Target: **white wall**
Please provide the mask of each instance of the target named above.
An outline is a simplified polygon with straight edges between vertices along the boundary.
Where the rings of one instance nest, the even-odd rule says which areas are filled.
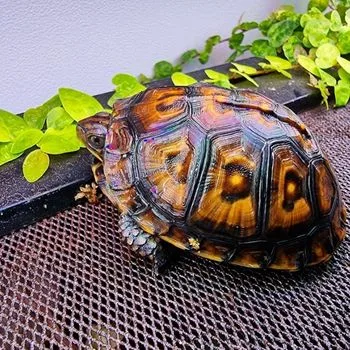
[[[64,0],[58,1],[36,0],[16,0],[10,1],[0,0],[0,108],[19,113],[30,107],[40,104],[55,93],[59,86],[69,86],[94,94],[105,92],[113,89],[109,79],[117,72],[142,73],[150,74],[152,66],[156,61],[164,59],[172,61],[182,52],[191,48],[200,48],[206,38],[211,35],[218,34],[227,37],[243,12],[245,20],[260,20],[269,14],[272,10],[285,3],[298,3],[298,8],[305,6],[305,1],[289,0],[220,0],[112,0],[88,1]],[[223,63],[228,51],[221,47],[216,50],[211,64]]]

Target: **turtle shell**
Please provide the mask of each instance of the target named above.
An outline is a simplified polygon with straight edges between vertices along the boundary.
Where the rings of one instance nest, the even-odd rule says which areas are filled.
[[[230,90],[203,84],[187,87],[171,87],[151,88],[129,99],[117,102],[113,108],[113,116],[107,132],[103,169],[105,180],[113,194],[109,196],[122,213],[131,215],[142,229],[180,248],[209,259],[250,267],[265,267],[284,270],[297,270],[306,265],[314,265],[328,260],[345,235],[345,211],[333,170],[307,127],[291,110],[255,92],[247,90]]]

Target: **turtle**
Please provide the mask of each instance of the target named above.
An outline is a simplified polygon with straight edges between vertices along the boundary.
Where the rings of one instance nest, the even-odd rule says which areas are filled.
[[[96,159],[92,167],[95,179],[103,193],[119,211],[119,226],[122,235],[134,251],[153,260],[155,269],[160,272],[168,263],[173,247],[213,261],[253,268],[293,271],[328,261],[345,236],[346,211],[333,169],[310,130],[292,110],[253,90],[239,89],[232,90],[204,83],[188,86],[173,86],[151,87],[132,97],[115,101],[111,114],[102,112],[80,121],[77,127],[78,136]]]

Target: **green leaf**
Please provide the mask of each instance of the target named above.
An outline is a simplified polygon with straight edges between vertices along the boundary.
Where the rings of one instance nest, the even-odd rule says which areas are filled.
[[[208,62],[209,58],[214,46],[221,42],[221,38],[219,35],[215,35],[210,37],[206,40],[206,41],[204,50],[199,54],[199,59],[200,63],[204,64]]]
[[[80,146],[80,141],[77,136],[76,131],[76,124],[71,124],[60,130],[53,129],[51,128],[47,129],[38,145],[43,152],[50,154],[60,154],[72,152],[79,150]]]
[[[218,35],[215,35],[210,37],[206,40],[205,47],[205,51],[209,53],[211,53],[212,50],[214,46],[220,43],[221,39],[222,38]]]
[[[308,55],[306,54],[302,55],[305,56],[307,56],[313,60],[317,59],[316,58],[316,54],[317,48],[311,48],[309,51]]]
[[[322,28],[321,27],[320,23],[316,20],[311,20],[313,21],[308,22],[306,28],[305,26],[304,33],[305,37],[308,41],[313,47],[318,47],[324,43],[328,41],[327,36],[329,31],[329,27],[326,26]],[[307,43],[303,38],[303,43],[307,45]]]
[[[173,66],[170,62],[166,61],[158,61],[154,66],[154,78],[156,79],[160,79],[168,77],[170,77],[173,72],[175,71]]]
[[[270,62],[270,64],[263,63],[259,63],[259,67],[260,66],[264,69],[271,70],[275,70],[291,80],[292,76],[289,72],[285,71],[291,68],[292,68],[292,64],[288,61],[279,57],[273,56],[267,56],[264,58]]]
[[[251,46],[249,45],[242,45],[238,47],[237,47],[226,60],[226,62],[230,62],[235,61],[237,57],[241,55],[245,52],[249,50]]]
[[[266,19],[259,23],[259,29],[262,34],[266,36],[268,31],[270,28],[275,22],[273,19],[269,18],[270,19]]]
[[[323,13],[318,9],[314,7],[315,8],[310,9],[305,13],[301,16],[300,21],[300,25],[303,27],[305,27],[308,22],[314,20],[323,21],[326,19],[327,19]]]
[[[338,74],[341,80],[343,80],[349,84],[350,86],[350,73],[348,73],[342,68],[341,67],[338,71]]]
[[[237,51],[238,50],[236,50],[232,52],[230,56],[226,59],[226,62],[232,62],[236,60],[239,54]]]
[[[276,71],[277,71],[281,74],[288,78],[289,79],[293,78],[292,77],[292,75],[288,72],[286,70],[280,69],[276,69]]]
[[[205,71],[206,75],[211,79],[207,79],[203,81],[206,82],[208,82],[224,88],[229,88],[229,89],[234,87],[234,85],[230,83],[230,81],[228,75],[223,73],[218,72],[210,69],[206,69]]]
[[[243,72],[238,70],[239,69],[235,69],[231,68],[230,71],[239,75],[240,75],[246,79],[250,82],[257,87],[259,87],[259,86],[256,81],[247,74]]]
[[[329,4],[329,0],[310,0],[308,5],[308,9],[312,9],[314,7],[323,12],[325,10],[326,10]]]
[[[307,57],[308,56],[299,55],[298,58],[298,63],[305,69],[314,75],[319,76],[319,71],[315,63],[311,58]]]
[[[28,126],[24,119],[10,112],[0,109],[0,142],[8,142],[14,140],[17,135],[23,130],[27,128],[28,128]]]
[[[292,64],[287,60],[276,56],[266,56],[265,59],[269,61],[272,66],[276,68],[285,70],[290,69],[292,68]]]
[[[109,98],[107,102],[108,106],[113,107],[114,103],[119,99],[119,94],[116,92],[114,92],[112,96]]]
[[[253,41],[252,45],[250,49],[251,52],[254,56],[263,58],[266,56],[271,55],[273,56],[277,54],[275,48],[273,48],[269,42],[269,41],[263,39],[260,39]]]
[[[231,89],[236,87],[232,84],[230,82],[228,79],[224,80],[217,80],[207,79],[202,81],[205,82],[221,87],[228,89]]]
[[[347,10],[349,9],[350,5],[350,0],[334,0],[337,6],[336,7],[336,8],[339,13],[341,17],[341,18],[345,20],[345,15]]]
[[[210,37],[206,40],[204,49],[203,51],[199,53],[199,57],[198,58],[200,63],[204,64],[207,63],[210,57],[210,55],[213,49],[213,47],[221,42],[221,38],[219,35],[215,35]],[[198,53],[195,54],[198,55]]]
[[[204,51],[200,53],[199,58],[200,63],[204,64],[208,62],[210,55],[208,52]]]
[[[301,55],[307,55],[307,51],[306,50],[303,46],[302,44],[297,44],[294,49],[294,60],[291,60],[292,63],[296,63],[297,61],[298,56]],[[309,50],[309,54],[310,52],[312,50]]]
[[[79,121],[86,118],[91,116],[103,110],[102,105],[93,97],[83,92],[69,88],[59,88],[59,96],[63,106],[66,111],[74,120]]]
[[[333,76],[319,68],[318,67],[319,75],[319,76],[324,83],[328,86],[335,86],[337,82],[335,78]]]
[[[37,144],[41,139],[43,136],[43,132],[38,129],[33,128],[31,129],[27,129],[23,131],[17,136],[12,144],[11,151],[11,153],[16,154],[21,153]]]
[[[288,39],[283,45],[282,49],[285,56],[289,61],[294,62],[296,61],[295,51],[297,44],[298,46],[301,42],[301,41],[297,36],[293,35],[292,36],[288,38]]]
[[[68,125],[72,124],[74,120],[71,117],[62,107],[55,107],[48,113],[46,121],[47,124],[47,128],[60,129],[62,129]]]
[[[181,72],[182,71],[182,67],[179,63],[178,65],[175,65],[174,68],[174,72]]]
[[[304,47],[312,49],[311,48],[313,47],[308,38],[309,37],[304,37],[302,40],[302,42],[304,46]]]
[[[345,20],[348,25],[350,25],[350,9],[348,9],[345,14]]]
[[[23,118],[27,123],[30,127],[39,129],[40,131],[43,127],[45,122],[46,116],[46,114],[45,109],[40,106],[39,107],[33,108],[28,109],[24,114]]]
[[[311,83],[307,84],[319,90],[321,94],[322,98],[322,103],[325,103],[327,109],[329,108],[328,99],[328,98],[330,94],[328,89],[325,83],[321,80],[317,80],[317,78],[311,74],[310,75],[310,82]]]
[[[321,95],[323,99],[323,101],[321,102],[325,103],[327,109],[329,109],[328,98],[330,94],[328,89],[327,88],[325,84],[321,79],[318,83],[317,87],[320,91]]]
[[[47,170],[49,166],[50,160],[48,155],[40,150],[35,150],[28,154],[23,163],[23,174],[26,180],[31,183],[36,181],[42,177]]]
[[[219,81],[222,80],[228,80],[229,78],[226,74],[218,72],[214,70],[210,69],[206,69],[205,72],[206,75],[211,79]]]
[[[30,127],[39,129],[40,130],[43,128],[48,112],[52,109],[56,107],[61,106],[61,102],[59,97],[58,95],[54,95],[54,96],[42,104],[42,105],[35,108],[31,108],[29,109],[25,112],[23,117],[24,119]]]
[[[304,29],[303,31],[304,35],[308,40],[312,46],[317,47],[326,42],[328,33],[331,25],[331,21],[326,18],[317,8],[313,8],[307,14],[302,15],[300,22]]]
[[[259,27],[259,24],[256,22],[244,22],[235,27],[235,29],[241,30],[243,31],[247,31],[255,29]]]
[[[57,95],[59,94],[55,95],[41,105],[41,109],[42,107],[44,109],[46,114],[52,109],[56,107],[58,107],[62,106],[62,104],[59,95]]]
[[[12,143],[0,143],[0,166],[17,158],[21,156],[24,153],[20,153],[16,154],[11,153]]]
[[[346,27],[343,31],[339,32],[338,41],[337,46],[340,51],[342,55],[349,54],[350,52],[350,27]]]
[[[332,67],[336,65],[337,63],[337,59],[340,55],[339,49],[338,49],[335,45],[327,43],[329,44],[324,44],[319,47],[316,52],[316,58],[315,62],[318,67],[323,69],[327,69]]]
[[[298,16],[295,12],[294,6],[292,5],[281,5],[277,10],[272,13],[272,17],[276,19],[278,21],[282,21],[286,19],[294,19],[298,17]]]
[[[242,33],[233,33],[229,39],[229,46],[231,49],[235,49],[239,47],[242,42],[244,38],[244,34]]]
[[[176,72],[172,74],[171,78],[174,85],[179,86],[188,86],[197,83],[197,80],[190,76],[181,72]]]
[[[338,11],[334,10],[331,14],[331,23],[330,28],[331,30],[336,32],[340,30],[342,26],[342,23],[340,15]]]
[[[345,59],[340,56],[337,59],[337,61],[342,68],[349,74],[350,74],[350,61]]]
[[[318,47],[322,45],[323,44],[328,43],[330,42],[329,38],[324,34],[316,31],[311,33],[310,34],[308,37],[309,41],[313,47]]]
[[[112,82],[116,85],[115,92],[108,102],[109,105],[112,106],[116,99],[121,99],[133,96],[145,90],[146,88],[144,85],[140,84],[136,77],[133,76],[128,74],[122,74],[117,74],[112,78]]]
[[[185,52],[181,55],[180,60],[181,64],[185,64],[187,63],[197,56],[200,53],[195,49],[191,49]]]
[[[339,0],[337,1],[339,5],[346,7],[350,7],[350,0]]]
[[[234,65],[238,71],[249,75],[255,74],[257,73],[257,69],[253,67],[246,65],[236,63],[232,63],[232,65]]]
[[[2,123],[0,120],[0,145],[2,141],[3,142],[10,142],[14,137],[11,136],[8,131]]]
[[[270,40],[270,44],[274,47],[277,48],[283,45],[287,40],[293,33],[294,31],[298,26],[294,21],[289,20],[286,20],[279,22],[272,25],[268,31],[267,35]]]
[[[139,83],[142,84],[146,84],[152,81],[152,79],[143,74],[140,74],[137,79],[138,79]]]
[[[344,106],[349,102],[350,96],[350,84],[343,80],[340,80],[336,86],[335,86],[334,90],[336,102],[336,106],[341,107],[339,106]]]

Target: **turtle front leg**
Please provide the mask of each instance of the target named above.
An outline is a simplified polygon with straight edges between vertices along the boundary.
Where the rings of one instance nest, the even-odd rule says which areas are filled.
[[[138,253],[142,256],[148,258],[154,262],[154,266],[153,269],[155,274],[157,275],[165,271],[165,270],[171,262],[171,258],[172,254],[169,249],[164,246],[164,242],[160,242],[159,238],[146,232],[140,228],[132,218],[128,215],[121,215],[119,221],[119,225],[122,235],[132,250]]]
[[[173,252],[170,247],[165,247],[164,242],[160,242],[159,238],[146,232],[140,228],[131,216],[126,214],[120,214],[119,225],[122,235],[132,250],[137,252],[142,256],[154,261],[154,273],[157,274],[162,273],[170,264],[175,254]],[[98,186],[104,194],[111,201],[113,205],[118,206],[117,202],[118,202],[116,193],[107,186],[102,164],[98,159],[92,167],[93,173]]]

